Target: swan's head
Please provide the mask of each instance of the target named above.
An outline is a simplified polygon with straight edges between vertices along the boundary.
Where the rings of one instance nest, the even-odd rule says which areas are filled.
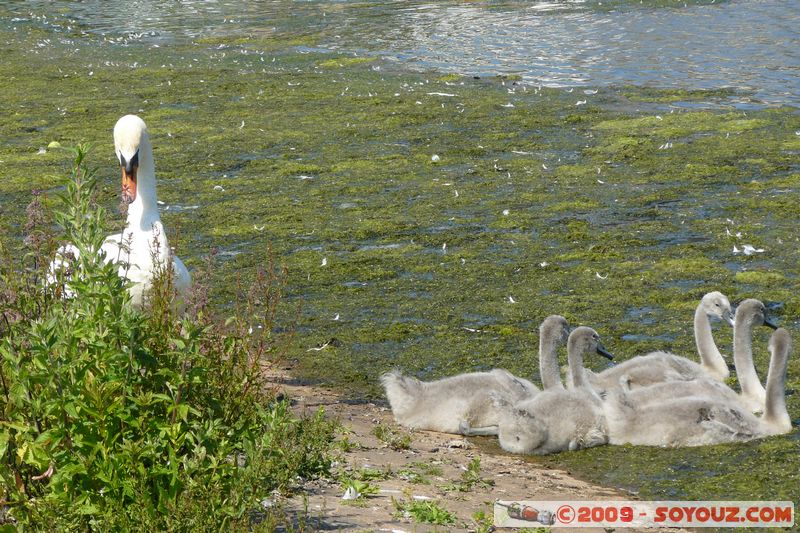
[[[791,352],[791,337],[788,331],[782,328],[778,328],[771,336],[768,347],[771,357],[773,357],[777,354],[785,354]]]
[[[600,341],[600,336],[593,328],[582,326],[574,329],[570,334],[568,341],[568,351],[571,353],[578,353],[583,354],[591,352],[595,352],[612,361],[614,356],[606,350]]]
[[[142,119],[135,115],[126,115],[119,119],[114,128],[114,139],[116,155],[120,164],[122,173],[122,197],[124,202],[129,204],[136,200],[138,183],[138,173],[141,159],[144,155],[142,148],[148,141],[147,127]]]
[[[547,442],[548,434],[546,425],[533,414],[525,409],[509,406],[499,418],[498,431],[498,437],[502,448],[506,451],[517,454],[535,454],[540,447]]]
[[[708,292],[702,299],[701,304],[702,309],[708,316],[723,320],[733,327],[734,323],[734,312],[730,303],[727,297],[718,291]]]
[[[778,329],[778,327],[767,315],[765,306],[761,301],[754,299],[746,299],[737,306],[735,317],[735,327],[739,328],[750,327],[750,328],[761,325],[765,325],[773,329]]]
[[[549,315],[542,323],[539,328],[540,338],[554,338],[558,339],[558,343],[562,344],[566,343],[570,333],[569,325],[567,321],[563,316],[557,315]]]

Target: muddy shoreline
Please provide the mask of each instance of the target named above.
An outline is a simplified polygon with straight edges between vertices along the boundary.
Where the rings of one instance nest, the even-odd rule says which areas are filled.
[[[493,502],[498,499],[579,500],[629,500],[637,498],[627,492],[586,482],[561,469],[534,465],[521,457],[489,452],[485,443],[459,436],[427,431],[407,432],[395,424],[387,404],[382,401],[348,400],[334,389],[313,385],[286,376],[271,378],[277,389],[292,399],[294,412],[308,415],[322,407],[330,418],[338,420],[343,428],[339,439],[346,438],[350,444],[345,452],[340,447],[334,467],[334,476],[358,476],[359,472],[371,472],[376,478],[368,482],[378,488],[376,493],[355,501],[343,500],[344,488],[338,480],[315,480],[307,482],[299,492],[284,502],[284,509],[298,523],[302,522],[316,530],[371,531],[487,531],[492,522]],[[435,502],[456,517],[454,524],[437,526],[420,522],[398,510],[398,506],[413,500]],[[410,436],[409,449],[395,450],[374,434],[379,425]],[[480,460],[479,481],[464,484],[465,473],[476,458]],[[419,465],[429,465],[434,474],[419,473],[427,469]],[[602,528],[587,528],[580,531],[607,531]],[[632,528],[618,531],[640,531]],[[677,528],[664,531],[684,531]]]

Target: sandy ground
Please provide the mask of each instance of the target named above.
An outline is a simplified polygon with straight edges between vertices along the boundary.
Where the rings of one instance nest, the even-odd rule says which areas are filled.
[[[372,403],[346,401],[333,390],[299,384],[284,378],[278,387],[293,399],[296,412],[311,414],[323,405],[328,416],[340,421],[347,433],[339,438],[346,438],[351,444],[334,465],[334,472],[356,476],[365,469],[385,472],[384,479],[370,479],[369,484],[378,488],[378,493],[355,501],[342,500],[344,489],[339,481],[317,480],[306,483],[301,492],[288,500],[285,508],[295,516],[305,516],[305,529],[409,532],[414,531],[486,531],[489,524],[494,501],[519,499],[538,500],[628,500],[636,498],[621,491],[590,484],[572,477],[565,472],[538,467],[513,456],[481,452],[470,440],[459,436],[427,431],[408,432],[395,424],[389,406]],[[436,526],[420,523],[398,511],[396,502],[409,502],[413,499],[435,501],[458,517],[454,526]],[[395,430],[398,435],[410,435],[410,448],[397,450],[375,436],[375,428],[379,425]],[[469,465],[476,457],[480,458],[479,482],[464,485],[464,477]],[[478,521],[474,517],[480,510],[489,516],[488,520]],[[423,473],[426,482],[421,482],[408,472]],[[612,530],[581,528],[583,532]]]

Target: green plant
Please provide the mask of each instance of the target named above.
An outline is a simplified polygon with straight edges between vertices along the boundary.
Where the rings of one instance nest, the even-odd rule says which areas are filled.
[[[437,525],[454,525],[457,519],[455,514],[445,509],[438,503],[434,501],[424,500],[411,500],[407,502],[401,502],[394,499],[394,503],[397,511],[397,515],[411,517],[415,522],[432,524]]]
[[[363,481],[380,480],[385,480],[389,479],[392,475],[391,467],[388,466],[383,469],[369,468],[363,468],[358,471],[355,475],[356,478]]]
[[[473,514],[472,518],[475,525],[474,530],[478,533],[489,533],[494,530],[494,519],[492,511],[478,510]]]
[[[271,335],[280,299],[281,272],[271,265],[257,276],[247,300],[247,316],[218,324],[201,304],[185,316],[176,312],[171,276],[163,271],[154,282],[146,308],[140,311],[130,306],[126,280],[118,275],[119,265],[104,262],[97,254],[105,237],[105,211],[94,203],[97,181],[86,161],[87,147],[77,146],[70,178],[66,179],[55,218],[77,253],[66,254],[64,267],[51,273],[42,257],[43,238],[28,240],[30,248],[20,262],[6,257],[0,264],[0,393],[5,401],[0,416],[0,474],[4,488],[1,496],[10,519],[22,527],[77,530],[172,530],[247,529],[251,514],[272,491],[293,488],[301,478],[328,473],[331,464],[327,454],[336,428],[320,411],[308,418],[296,419],[286,401],[277,401],[261,375],[268,356],[278,354],[285,340]],[[248,335],[243,323],[255,317],[262,321],[264,334]]]
[[[442,476],[443,472],[442,468],[438,464],[422,462],[412,462],[407,464],[397,472],[400,477],[411,483],[418,484],[429,484],[430,482],[427,476]]]
[[[346,477],[341,480],[342,489],[346,491],[351,488],[357,495],[356,499],[360,499],[377,494],[379,491],[378,487],[366,481]]]
[[[418,472],[411,468],[403,468],[397,471],[399,477],[411,483],[416,484],[429,484],[430,482],[422,473]]]
[[[470,462],[462,473],[460,481],[446,484],[443,488],[449,491],[469,492],[476,486],[487,488],[494,486],[494,481],[490,479],[484,479],[481,475],[480,462],[480,457],[475,457]]]
[[[381,441],[394,450],[407,450],[411,448],[411,438],[409,434],[382,423],[378,423],[373,430],[373,434]]]

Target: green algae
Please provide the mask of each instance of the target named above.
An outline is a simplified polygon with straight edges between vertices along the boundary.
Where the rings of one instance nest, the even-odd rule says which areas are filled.
[[[372,57],[343,57],[345,56],[323,60],[318,63],[319,66],[325,68],[337,68],[368,63],[375,61],[378,58]]]
[[[90,42],[79,42],[87,56],[54,47],[39,55],[8,46],[0,70],[0,86],[8,111],[0,116],[0,226],[3,242],[19,250],[31,188],[57,193],[49,176],[62,171],[68,158],[48,143],[95,142],[93,161],[106,179],[98,200],[113,208],[118,203],[118,178],[110,131],[119,115],[136,111],[147,121],[153,140],[163,218],[178,253],[191,268],[199,268],[213,247],[218,250],[212,288],[218,298],[235,308],[237,279],[247,280],[271,248],[290,272],[284,328],[297,327],[296,342],[288,356],[300,378],[337,386],[351,396],[380,397],[377,376],[395,366],[425,379],[500,366],[534,379],[538,324],[548,313],[562,313],[574,324],[593,325],[620,360],[654,348],[692,355],[691,318],[695,304],[707,290],[721,290],[734,300],[755,296],[767,302],[784,326],[795,328],[800,309],[796,228],[799,220],[797,146],[798,112],[786,108],[744,112],[668,110],[635,111],[627,102],[705,101],[730,96],[729,91],[703,92],[629,88],[601,93],[595,102],[576,108],[574,96],[562,90],[525,88],[510,79],[396,72],[376,59],[297,52],[298,40],[233,36],[151,50],[103,45],[103,54],[92,56]],[[778,496],[800,502],[797,437],[791,435],[743,445],[684,450],[608,447],[540,460],[654,497],[758,499]],[[756,362],[762,375],[767,366],[766,331],[759,331],[755,343]],[[766,250],[753,256],[733,255],[732,248],[747,243]],[[800,360],[789,366],[789,388],[800,388]],[[730,330],[716,329],[722,352],[730,354]],[[800,418],[800,399],[791,394],[788,406],[793,419]],[[589,366],[601,370],[604,363],[591,359]]]

